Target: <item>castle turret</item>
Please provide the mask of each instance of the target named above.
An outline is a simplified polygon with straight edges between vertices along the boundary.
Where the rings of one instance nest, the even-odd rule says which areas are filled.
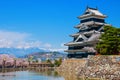
[[[78,57],[76,58],[82,57],[86,57],[90,54],[94,54],[96,53],[95,46],[97,42],[98,44],[99,38],[104,31],[103,30],[104,26],[110,25],[106,23],[105,20],[105,19],[107,16],[103,14],[95,8],[90,8],[88,7],[83,15],[79,16],[78,19],[82,20],[79,22],[81,23],[74,27],[76,28],[80,31],[76,33],[69,36],[73,37],[73,41],[72,41],[64,45],[67,46],[68,46],[68,50],[66,50],[64,51],[69,53],[68,55],[69,59],[71,57]]]

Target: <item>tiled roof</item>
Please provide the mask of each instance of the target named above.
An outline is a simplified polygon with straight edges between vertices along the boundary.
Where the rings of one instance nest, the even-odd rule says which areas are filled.
[[[96,9],[94,9],[88,8],[88,12],[94,13],[96,15],[105,16],[103,14]]]

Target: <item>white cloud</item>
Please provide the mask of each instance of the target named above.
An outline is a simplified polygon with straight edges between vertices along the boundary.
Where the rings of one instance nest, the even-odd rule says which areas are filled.
[[[51,49],[52,45],[48,43],[44,44],[44,47],[49,49],[50,47]]]
[[[14,46],[17,48],[33,48],[34,47],[39,48],[41,46],[41,42],[39,41],[32,41],[28,42],[26,41],[22,41],[24,42],[19,42]]]
[[[64,46],[65,43],[61,43],[60,46],[62,48],[51,48],[48,50],[53,51],[64,52],[66,49],[67,51],[67,46]]]
[[[61,43],[61,47],[64,47],[64,44],[66,43]]]
[[[29,41],[29,40],[31,37],[31,35],[27,33],[14,32],[6,31],[0,31],[0,47],[3,48],[3,47],[6,48],[11,48],[9,47],[18,48],[25,48],[36,47],[40,47],[41,45],[41,41]]]
[[[61,43],[61,47],[66,49],[68,47],[64,45],[66,43]]]
[[[33,39],[31,35],[32,34],[24,33],[17,32],[5,31],[1,31],[0,29],[0,48],[12,48],[10,47],[15,48],[35,48],[33,47],[38,48],[45,50],[54,51],[58,51],[62,52],[68,48],[64,46],[64,43],[62,43],[60,44],[60,48],[53,48],[53,46],[51,44],[47,43],[43,43],[39,40],[30,41],[29,39]]]
[[[58,49],[50,49],[48,50],[53,51],[63,52],[65,52],[63,51],[67,49],[60,48]]]
[[[30,36],[30,34],[24,33],[15,32],[5,31],[0,31],[0,41],[1,39],[4,40],[4,39],[9,40],[18,41],[23,40],[28,37]]]

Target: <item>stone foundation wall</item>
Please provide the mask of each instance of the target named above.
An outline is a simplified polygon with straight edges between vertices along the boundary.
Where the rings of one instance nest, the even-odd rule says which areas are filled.
[[[89,58],[85,59],[69,59],[63,62],[61,66],[58,68],[57,69],[57,70],[61,75],[65,77],[66,80],[75,80],[75,79],[77,80],[77,78],[95,78],[99,79],[97,78],[104,80],[120,80],[120,56],[89,56]],[[71,79],[72,78],[74,79]]]

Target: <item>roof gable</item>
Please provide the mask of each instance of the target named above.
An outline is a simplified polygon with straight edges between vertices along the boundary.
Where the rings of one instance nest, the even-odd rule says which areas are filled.
[[[79,18],[81,19],[82,18],[90,16],[97,16],[102,18],[106,18],[107,16],[101,13],[98,9],[94,8],[87,7],[87,9],[86,9],[84,14],[78,17]]]
[[[101,16],[104,16],[101,12],[96,9],[90,8],[89,8],[85,11],[88,13],[90,13]]]

